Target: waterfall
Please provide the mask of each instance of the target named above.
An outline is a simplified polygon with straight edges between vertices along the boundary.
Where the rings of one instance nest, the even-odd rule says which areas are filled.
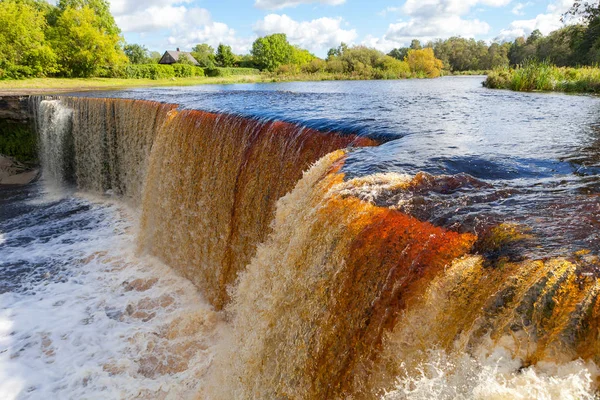
[[[395,392],[403,376],[415,376],[434,348],[452,357],[489,355],[500,349],[521,368],[552,363],[567,365],[579,359],[599,363],[600,284],[595,273],[599,259],[582,251],[575,259],[559,258],[536,260],[486,259],[486,249],[503,246],[512,231],[501,226],[480,237],[472,233],[458,232],[420,220],[415,210],[428,190],[421,177],[391,174],[347,179],[342,171],[350,146],[376,146],[376,141],[352,135],[321,132],[293,124],[192,110],[178,110],[176,105],[145,101],[62,97],[36,103],[44,174],[58,182],[73,182],[80,190],[117,195],[141,212],[138,245],[141,252],[155,256],[190,280],[216,310],[224,310],[232,333],[213,362],[211,386],[206,388],[206,398],[284,398],[297,399],[374,398]]]
[[[38,99],[39,103],[36,108],[36,123],[39,139],[39,152],[41,161],[43,178],[49,186],[56,188],[61,188],[69,178],[70,169],[70,163],[72,160],[72,145],[70,136],[72,121],[72,110],[63,106],[59,100],[46,100]]]

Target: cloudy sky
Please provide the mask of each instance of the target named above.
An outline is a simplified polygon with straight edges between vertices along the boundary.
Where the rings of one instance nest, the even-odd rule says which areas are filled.
[[[539,29],[545,34],[560,27],[560,17],[572,4],[573,0],[408,0],[399,1],[369,0],[115,0],[109,0],[114,15],[128,42],[144,44],[151,50],[162,51],[178,47],[188,50],[197,43],[208,43],[215,46],[221,42],[232,46],[236,53],[247,53],[256,37],[273,33],[285,32],[291,43],[307,48],[322,57],[329,48],[336,46],[342,41],[351,44],[364,44],[388,51],[395,47],[408,45],[413,37],[423,41],[454,36],[472,37],[485,40],[511,40],[518,36],[527,35],[534,29]]]

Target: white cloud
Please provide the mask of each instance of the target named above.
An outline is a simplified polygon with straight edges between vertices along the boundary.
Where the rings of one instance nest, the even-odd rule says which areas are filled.
[[[245,53],[249,51],[252,39],[238,37],[234,29],[230,28],[227,24],[213,20],[209,11],[203,8],[195,7],[190,8],[185,5],[191,0],[151,0],[143,3],[126,0],[112,0],[111,5],[111,10],[115,15],[115,20],[124,33],[137,33],[145,35],[155,33],[161,34],[168,38],[161,43],[154,43],[159,48],[169,45],[173,48],[177,47],[188,50],[200,43],[207,43],[215,47],[220,43],[231,45],[234,52]]]
[[[184,24],[188,25],[192,20],[192,15],[199,18],[194,22],[197,24],[205,24],[211,21],[210,13],[204,9],[188,9],[184,6],[154,6],[143,9],[140,9],[129,14],[125,14],[114,16],[119,27],[125,32],[150,32],[168,28],[173,28],[179,25]]]
[[[446,17],[414,18],[406,22],[402,22],[390,25],[385,36],[388,40],[399,42],[406,42],[413,38],[418,38],[422,40],[429,40],[453,36],[474,37],[474,36],[488,33],[490,28],[488,24],[477,19],[471,20],[462,19],[458,14]]]
[[[378,12],[378,15],[384,16],[384,17],[391,13],[396,13],[402,10],[402,8],[400,7],[388,7]]]
[[[468,17],[474,7],[479,6],[502,7],[508,5],[512,0],[407,0],[399,10],[403,14],[409,18],[389,25],[386,34],[380,38],[368,36],[363,40],[363,44],[375,47],[383,51],[388,51],[395,47],[407,46],[413,38],[425,42],[439,38],[445,39],[452,36],[473,37],[486,34],[491,30],[489,24],[476,18]]]
[[[347,30],[341,28],[342,18],[321,18],[308,21],[296,21],[285,15],[271,14],[264,17],[254,25],[254,30],[257,35],[262,36],[275,33],[285,33],[291,43],[307,49],[313,52],[318,52],[338,45],[342,42],[349,43],[353,42],[357,36],[355,29]]]
[[[458,16],[467,14],[473,6],[484,5],[494,7],[500,7],[508,5],[512,0],[407,0],[402,9],[404,14],[415,17],[427,17]]]
[[[282,9],[288,7],[295,7],[302,4],[306,4],[317,3],[327,5],[339,5],[345,3],[345,0],[255,0],[255,7],[262,9],[270,9],[268,10]]]
[[[572,0],[556,0],[547,7],[546,13],[542,14],[538,14],[535,18],[524,20],[516,20],[511,23],[508,28],[502,30],[495,40],[502,41],[509,41],[522,36],[527,36],[536,29],[538,29],[545,35],[564,26],[563,22],[561,20],[561,16],[570,9],[573,3]]]
[[[528,3],[517,3],[513,8],[511,11],[513,14],[518,15],[523,15],[525,14],[524,9],[533,4],[530,2],[526,2]]]
[[[110,0],[110,5],[111,11],[114,16],[130,15],[137,12],[152,8],[165,8],[170,6],[186,4],[191,2],[193,0],[147,0],[143,1],[135,0]]]

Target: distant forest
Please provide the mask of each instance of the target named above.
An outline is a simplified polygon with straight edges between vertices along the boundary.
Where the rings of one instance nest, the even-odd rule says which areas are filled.
[[[148,51],[142,44],[126,43],[112,15],[107,0],[59,0],[55,6],[43,0],[0,0],[0,79],[15,79],[31,77],[89,77],[94,76],[117,77],[139,77],[200,76],[207,70],[218,68],[241,68],[261,70],[276,74],[320,73],[337,74],[366,79],[375,78],[435,77],[446,72],[481,71],[518,66],[529,60],[545,61],[558,66],[575,66],[598,65],[600,61],[600,4],[577,1],[563,18],[568,25],[544,37],[539,30],[511,42],[491,43],[458,37],[423,44],[414,39],[409,47],[395,49],[386,54],[372,48],[342,44],[329,50],[326,59],[318,58],[307,50],[291,45],[284,34],[276,34],[256,39],[249,54],[238,55],[224,42],[215,49],[204,42],[190,50],[200,67],[156,66],[162,54]],[[190,63],[183,56],[180,64]]]

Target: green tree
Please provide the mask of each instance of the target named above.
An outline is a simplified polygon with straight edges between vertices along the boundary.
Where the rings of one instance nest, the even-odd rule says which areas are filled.
[[[480,69],[486,70],[490,70],[501,67],[509,67],[509,61],[508,54],[510,47],[510,43],[498,44],[500,43],[492,43],[487,50],[487,54],[481,59],[480,64]]]
[[[410,49],[417,50],[423,49],[422,48],[422,46],[419,40],[415,39],[414,38],[411,42]]]
[[[96,13],[92,7],[84,6],[80,8],[67,7],[59,16],[56,23],[56,27],[52,32],[52,42],[57,54],[61,72],[66,76],[87,77],[94,75],[100,68],[125,63],[127,59],[120,48],[121,38],[118,34],[107,31],[105,27],[105,22]]]
[[[145,46],[137,44],[127,44],[124,48],[124,52],[127,57],[132,64],[145,64],[149,62],[149,57],[148,50]]]
[[[301,67],[309,63],[317,57],[307,50],[299,48],[298,46],[292,46],[292,53],[290,59],[290,63]]]
[[[92,9],[97,18],[96,25],[104,29],[108,35],[121,35],[121,30],[117,25],[110,11],[110,3],[106,0],[59,0],[57,6],[60,15],[70,8],[79,10],[85,7]]]
[[[230,46],[219,44],[215,57],[216,62],[219,66],[224,67],[232,67],[235,62],[235,57]]]
[[[388,53],[389,56],[401,61],[403,61],[406,57],[410,49],[405,47],[401,48],[396,48],[392,50]]]
[[[278,34],[274,34],[256,39],[253,44],[251,52],[257,65],[260,69],[273,71],[283,64],[289,63],[293,52],[293,47],[288,42],[285,34],[280,33]]]
[[[338,48],[333,48],[329,49],[327,54],[328,58],[329,59],[335,57],[339,57],[343,55],[346,50],[348,50],[348,46],[345,42],[341,42],[340,46],[336,47]]]
[[[192,56],[196,59],[201,67],[208,68],[213,68],[216,62],[215,57],[215,52],[213,47],[207,44],[198,44],[192,48],[192,53],[191,51]]]
[[[149,54],[149,58],[148,62],[153,64],[157,64],[160,60],[162,58],[162,54],[156,51],[151,51]]]
[[[44,14],[32,5],[25,2],[5,0],[0,3],[0,78],[7,77],[41,76],[56,72],[56,56],[45,39],[46,20]]]
[[[255,64],[254,57],[250,54],[243,54],[245,55],[240,55],[236,56],[236,64],[238,67],[247,68],[257,68],[257,65]]]

